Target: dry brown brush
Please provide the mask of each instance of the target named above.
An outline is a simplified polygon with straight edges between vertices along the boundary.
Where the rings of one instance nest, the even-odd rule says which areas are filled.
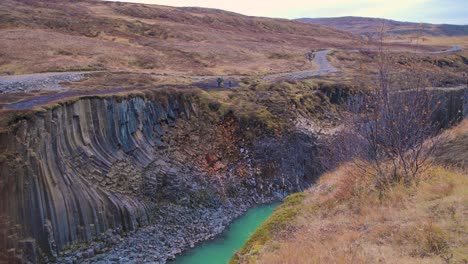
[[[414,183],[418,174],[422,170],[429,160],[428,159],[440,142],[440,126],[434,117],[442,105],[436,94],[431,89],[434,79],[429,71],[419,68],[417,64],[399,65],[393,61],[392,54],[384,50],[381,40],[376,61],[377,67],[375,76],[369,80],[361,80],[359,85],[365,85],[367,88],[365,92],[348,100],[346,107],[347,111],[344,117],[346,127],[334,136],[332,154],[337,161],[352,160],[366,161],[371,164],[373,168],[372,173],[375,178],[377,187],[383,187],[394,182]]]

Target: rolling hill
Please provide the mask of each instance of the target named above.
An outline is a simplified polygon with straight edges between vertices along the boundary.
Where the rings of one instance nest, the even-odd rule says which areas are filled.
[[[58,71],[97,70],[154,72],[165,73],[179,73],[200,75],[215,74],[255,74],[296,70],[300,70],[306,67],[303,55],[312,49],[349,46],[360,40],[354,35],[326,27],[308,24],[282,19],[251,17],[220,10],[199,8],[179,8],[163,6],[86,0],[82,1],[40,0],[4,0],[0,5],[0,75]]]
[[[299,21],[312,24],[332,27],[341,30],[357,34],[370,35],[380,32],[383,25],[385,32],[395,35],[403,35],[420,34],[434,36],[464,36],[468,35],[468,25],[431,24],[425,23],[404,22],[386,19],[377,18],[359,17],[348,16],[344,17],[324,18],[305,18],[295,19]]]

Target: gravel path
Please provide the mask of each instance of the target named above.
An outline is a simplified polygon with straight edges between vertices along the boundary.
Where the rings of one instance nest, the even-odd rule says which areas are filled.
[[[120,88],[88,92],[68,91],[68,89],[60,85],[61,82],[67,82],[78,81],[84,78],[84,74],[90,72],[64,72],[60,73],[48,73],[10,76],[0,76],[0,94],[5,93],[9,93],[28,92],[42,90],[56,91],[60,93],[38,96],[5,106],[10,109],[27,109],[42,105],[65,98],[80,96],[107,94],[135,90],[139,90],[139,88],[126,89]],[[304,71],[290,72],[266,75],[262,79],[270,82],[282,80],[289,80],[294,81],[314,77],[330,75],[340,71],[331,65],[326,56],[330,50],[321,50],[314,53],[311,62],[317,65],[317,69]],[[190,78],[194,81],[193,85],[205,89],[217,89],[216,80],[219,76],[183,76],[171,75],[169,76]],[[239,86],[237,81],[248,76],[236,76],[222,76],[226,81],[233,80],[233,88]],[[461,46],[454,46],[449,49],[443,51],[431,52],[427,54],[438,54],[454,52],[462,50]]]
[[[455,52],[462,51],[463,49],[459,46],[452,46],[452,47],[446,50],[441,51],[429,52],[425,52],[428,54],[441,54]]]
[[[52,73],[34,74],[10,76],[0,76],[0,93],[12,93],[38,91],[39,90],[58,91],[59,93],[38,96],[5,106],[8,109],[18,109],[16,110],[28,109],[47,104],[48,103],[70,97],[96,95],[108,94],[126,91],[139,90],[139,88],[126,89],[120,88],[116,88],[107,90],[93,91],[68,91],[67,88],[60,85],[61,82],[65,82],[78,81],[84,78],[84,74],[89,72],[64,72],[62,73]],[[314,53],[312,62],[319,67],[314,70],[292,72],[275,74],[264,76],[262,80],[269,81],[275,81],[283,79],[294,80],[299,80],[316,76],[326,75],[338,72],[338,70],[330,64],[327,58],[328,50],[322,50]],[[216,87],[216,80],[217,76],[193,76],[193,81],[198,81],[194,85],[207,90],[209,85]],[[226,76],[225,80],[233,80],[240,79],[247,76]],[[233,88],[238,86],[237,81],[233,81]],[[209,83],[211,79],[215,84]]]
[[[17,93],[21,92],[44,91],[65,91],[68,89],[65,87],[60,85],[60,83],[65,82],[71,82],[78,81],[84,78],[84,74],[88,72],[59,72],[57,73],[44,73],[34,74],[20,75],[4,76],[0,76],[0,93]]]
[[[327,75],[332,74],[338,72],[338,70],[330,64],[327,58],[327,53],[328,55],[329,50],[322,50],[314,53],[314,57],[312,61],[318,68],[314,70],[301,71],[295,72],[291,72],[275,74],[264,76],[263,79],[265,81],[274,81],[282,79],[295,80],[299,80],[312,77]]]

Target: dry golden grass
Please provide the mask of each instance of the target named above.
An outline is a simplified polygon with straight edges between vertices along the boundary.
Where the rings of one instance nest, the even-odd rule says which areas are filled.
[[[468,27],[461,25],[447,25],[420,23],[398,21],[378,18],[362,17],[356,17],[349,16],[345,17],[325,18],[310,18],[298,19],[303,22],[333,27],[344,31],[359,34],[366,36],[379,34],[382,30],[387,33],[388,37],[395,41],[408,40],[414,40],[414,39],[422,36],[426,37],[441,36],[458,36],[467,34]]]
[[[462,137],[467,135],[468,133],[468,119],[465,119],[461,121],[461,123],[447,131],[446,130],[446,135],[447,135],[449,140],[455,140]]]
[[[322,176],[317,184],[306,192],[306,197],[296,209],[297,214],[283,229],[270,232],[270,239],[262,244],[250,242],[255,248],[242,248],[243,254],[234,260],[240,263],[295,264],[320,263],[467,263],[468,259],[468,175],[466,171],[454,168],[431,165],[420,177],[419,183],[412,186],[396,184],[382,191],[373,187],[373,179],[363,175],[362,170],[353,163],[343,165],[336,170]],[[466,120],[462,125],[453,130],[454,137],[468,134],[468,128]]]
[[[455,45],[462,47],[466,51],[468,48],[468,36],[456,36],[452,37],[444,36],[423,36],[418,38],[401,36],[398,40],[393,39],[389,39],[387,43],[400,43],[413,44],[432,47],[434,49],[442,50],[451,47]]]
[[[412,74],[415,69],[426,72],[430,75],[434,86],[455,86],[466,83],[468,79],[467,71],[468,73],[467,55],[465,51],[453,53],[431,54],[404,52],[395,51],[393,46],[387,46],[386,52],[389,56],[389,62],[393,73]],[[345,50],[334,50],[329,53],[328,57],[332,65],[333,65],[342,71],[341,77],[343,76],[351,80],[355,80],[362,81],[367,80],[371,77],[376,75],[377,63],[377,52],[375,52],[376,47],[367,50],[364,46],[361,52]]]
[[[435,161],[444,164],[448,164],[464,169],[468,169],[468,119],[464,119],[456,128],[450,129],[447,133],[447,139],[446,141],[435,154]]]
[[[296,230],[291,236],[283,237],[266,244],[258,256],[257,263],[444,263],[448,261],[455,263],[463,263],[467,261],[468,240],[466,233],[468,226],[466,222],[468,195],[467,191],[468,181],[467,175],[438,167],[431,168],[424,177],[428,177],[420,186],[409,188],[399,185],[393,187],[381,194],[367,190],[371,182],[363,179],[354,182],[348,178],[356,178],[358,172],[348,165],[332,173],[325,175],[304,201],[301,212],[293,224]]]
[[[349,92],[349,87],[334,83],[321,80],[308,80],[292,82],[282,82],[270,84],[262,83],[257,80],[247,80],[241,87],[233,90],[223,91],[209,91],[208,93],[213,99],[221,104],[218,110],[222,113],[230,111],[236,112],[241,119],[249,119],[254,116],[268,127],[280,131],[282,125],[294,125],[290,123],[298,115],[309,118],[312,120],[322,120],[327,119],[328,122],[333,122],[337,120],[336,115],[337,114],[336,107],[324,93],[333,92],[337,89],[342,89],[344,93]]]

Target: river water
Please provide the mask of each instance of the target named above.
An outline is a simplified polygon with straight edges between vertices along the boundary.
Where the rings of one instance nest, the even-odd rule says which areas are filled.
[[[219,236],[213,240],[207,241],[200,244],[192,249],[187,250],[183,255],[179,256],[173,261],[169,262],[171,264],[226,264],[237,250],[241,248],[248,238],[255,230],[262,223],[272,214],[274,210],[280,203],[272,203],[274,204],[262,205],[249,209],[244,215],[233,221],[233,223]]]

